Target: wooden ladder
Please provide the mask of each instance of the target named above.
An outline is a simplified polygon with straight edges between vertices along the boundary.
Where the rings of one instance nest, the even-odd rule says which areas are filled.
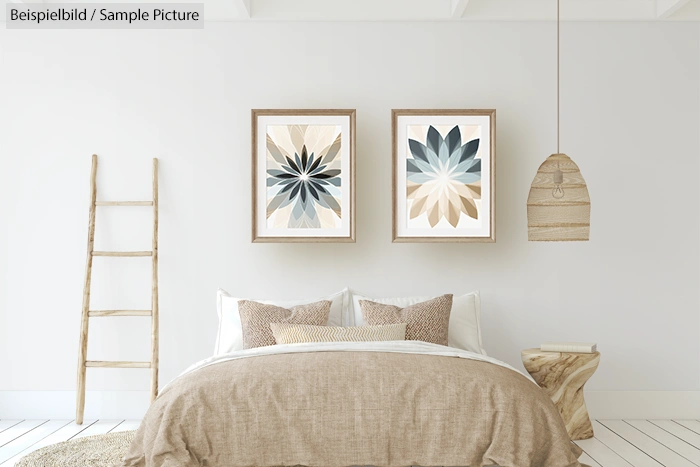
[[[86,371],[87,367],[118,368],[151,368],[151,383],[150,387],[151,403],[155,399],[158,393],[158,365],[159,361],[158,350],[158,243],[158,159],[154,157],[152,167],[152,183],[153,197],[152,201],[120,201],[112,202],[96,201],[96,189],[97,155],[93,155],[90,184],[90,199],[87,256],[84,285],[80,337],[77,383],[76,410],[76,421],[78,425],[82,424],[84,415]],[[90,301],[92,262],[95,256],[112,257],[138,257],[151,256],[152,262],[151,288],[152,292],[151,310],[90,310]],[[107,361],[87,361],[88,331],[89,317],[112,317],[114,316],[150,316],[152,325],[151,332],[151,362]],[[148,251],[94,251],[94,239],[96,210],[96,206],[152,206],[153,214],[152,249]]]

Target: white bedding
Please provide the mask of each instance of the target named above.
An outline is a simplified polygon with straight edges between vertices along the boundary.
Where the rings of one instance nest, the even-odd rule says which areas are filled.
[[[384,341],[380,342],[338,342],[316,343],[304,343],[276,345],[247,349],[214,356],[196,363],[191,366],[178,376],[178,378],[213,364],[237,359],[268,355],[310,352],[342,352],[346,351],[365,352],[386,352],[454,357],[486,362],[503,367],[524,375],[522,372],[501,361],[491,357],[468,351],[421,341]]]

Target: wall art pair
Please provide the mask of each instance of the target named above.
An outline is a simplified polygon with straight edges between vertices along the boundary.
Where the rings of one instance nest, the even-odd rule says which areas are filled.
[[[355,110],[327,110],[252,110],[253,220],[253,242],[355,242]],[[393,242],[495,242],[495,110],[392,110],[393,191]],[[374,192],[376,187],[360,187]]]

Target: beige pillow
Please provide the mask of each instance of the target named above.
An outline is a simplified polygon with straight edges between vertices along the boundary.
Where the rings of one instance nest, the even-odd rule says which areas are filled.
[[[441,296],[403,308],[392,305],[388,305],[366,300],[360,300],[360,304],[364,321],[370,325],[381,325],[401,323],[407,323],[405,339],[422,341],[448,346],[448,338],[449,320],[452,304],[452,293]]]
[[[406,323],[374,326],[365,326],[349,327],[301,325],[285,323],[271,323],[270,326],[277,344],[305,343],[316,342],[361,342],[405,340],[406,330]]]
[[[323,326],[327,324],[332,302],[327,300],[295,306],[289,309],[247,300],[239,300],[238,306],[242,327],[243,349],[274,345],[275,340],[269,323],[284,323],[314,325]]]

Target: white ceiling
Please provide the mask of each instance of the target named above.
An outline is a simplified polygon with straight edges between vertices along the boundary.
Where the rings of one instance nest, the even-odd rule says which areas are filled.
[[[552,20],[556,18],[556,0],[199,0],[205,3],[205,19],[211,21],[414,21],[537,21]],[[562,21],[700,21],[700,0],[561,0],[561,11]],[[66,0],[8,0],[30,3],[65,3]],[[86,3],[127,3],[119,0],[71,0]],[[174,0],[147,0],[156,3],[168,3]]]

